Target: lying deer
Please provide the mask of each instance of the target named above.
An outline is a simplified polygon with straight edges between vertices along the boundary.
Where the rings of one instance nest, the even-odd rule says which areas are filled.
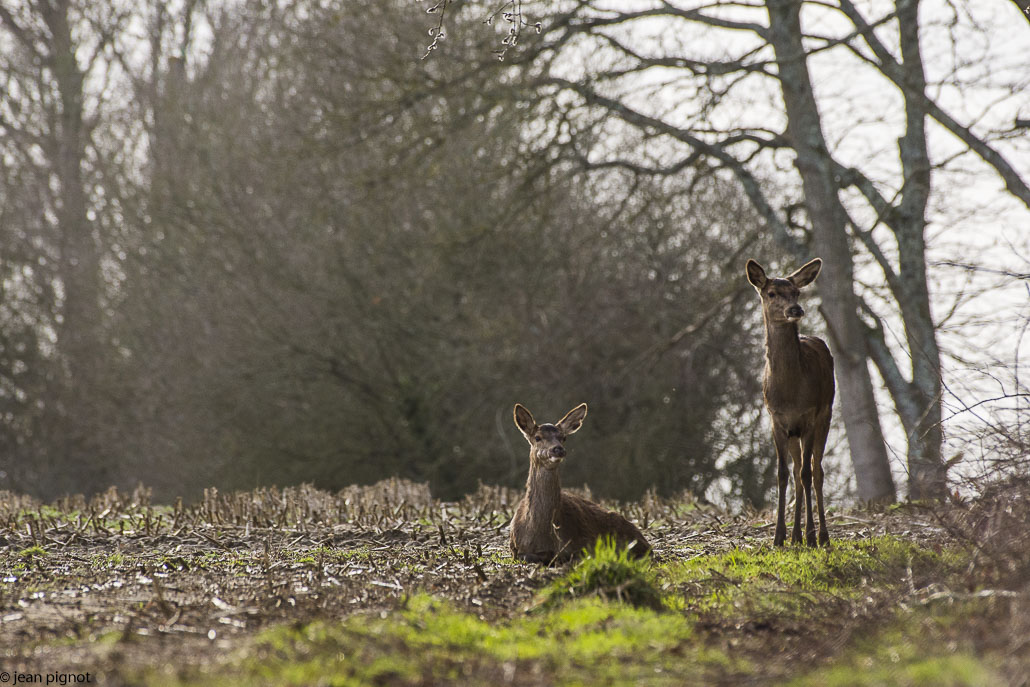
[[[746,267],[747,278],[761,296],[766,337],[766,362],[763,379],[764,401],[772,419],[774,443],[778,462],[778,507],[774,546],[783,545],[786,536],[785,513],[785,496],[788,479],[788,454],[792,457],[795,491],[794,521],[791,541],[796,544],[802,541],[800,519],[803,490],[806,519],[806,539],[809,546],[817,545],[812,507],[812,488],[814,483],[819,519],[818,543],[829,544],[824,508],[822,460],[828,433],[835,390],[833,359],[825,342],[818,338],[798,335],[798,323],[805,314],[798,302],[799,291],[814,281],[820,272],[822,261],[816,257],[786,278],[767,278],[765,271],[755,260],[748,260]]]
[[[608,535],[613,537],[619,546],[628,546],[632,556],[641,557],[650,551],[650,546],[639,530],[623,516],[606,510],[587,500],[561,490],[558,468],[566,455],[564,444],[568,436],[580,429],[588,407],[582,403],[570,411],[556,424],[537,425],[532,414],[521,403],[514,406],[514,421],[530,444],[530,468],[526,492],[518,505],[510,527],[510,547],[514,557],[525,561],[546,564],[566,561],[581,554],[585,548],[592,547],[599,536]]]

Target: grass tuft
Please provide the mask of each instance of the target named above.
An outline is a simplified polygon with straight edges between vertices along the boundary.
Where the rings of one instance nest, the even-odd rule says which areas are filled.
[[[45,558],[48,554],[45,549],[37,545],[31,546],[21,550],[16,555],[23,560],[30,561],[37,558]]]
[[[665,605],[649,558],[638,559],[630,557],[628,550],[620,546],[610,537],[600,537],[597,541],[593,550],[565,575],[552,583],[542,594],[540,605],[546,608],[551,608],[567,600],[595,597],[605,601],[621,602],[640,608],[661,610]]]

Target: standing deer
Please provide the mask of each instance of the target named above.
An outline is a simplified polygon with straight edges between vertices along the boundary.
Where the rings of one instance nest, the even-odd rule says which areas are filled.
[[[823,497],[823,471],[821,465],[831,418],[831,410],[835,392],[833,359],[825,342],[818,338],[798,335],[798,323],[805,313],[798,301],[800,289],[812,283],[820,272],[822,261],[817,257],[786,278],[767,278],[764,268],[752,259],[746,263],[747,278],[761,296],[766,337],[765,343],[766,361],[763,378],[763,393],[766,406],[772,419],[774,441],[778,464],[778,509],[774,545],[782,546],[786,536],[785,513],[785,497],[788,480],[788,454],[792,457],[795,491],[794,523],[791,539],[794,544],[802,541],[800,520],[802,491],[805,503],[807,545],[817,545],[812,508],[812,488],[814,484],[820,523],[818,543],[829,544]]]
[[[628,546],[632,556],[641,557],[650,551],[650,546],[639,530],[623,516],[606,510],[587,500],[561,490],[559,468],[566,455],[564,444],[568,436],[579,430],[588,410],[584,402],[570,411],[557,423],[537,425],[532,414],[521,403],[514,406],[514,421],[530,444],[530,467],[526,493],[519,503],[510,526],[510,547],[514,558],[544,564],[563,562],[580,555],[585,548],[592,547],[599,536],[611,535],[619,546]]]

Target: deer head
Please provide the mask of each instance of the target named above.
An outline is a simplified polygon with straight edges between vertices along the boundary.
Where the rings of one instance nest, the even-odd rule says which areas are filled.
[[[786,278],[768,278],[763,267],[753,259],[748,261],[746,265],[747,278],[761,296],[765,321],[771,324],[796,323],[804,316],[805,312],[798,302],[800,290],[814,281],[821,270],[822,260],[816,257]]]
[[[587,412],[587,405],[583,403],[570,410],[557,424],[546,423],[539,426],[530,411],[520,404],[514,406],[514,419],[515,423],[529,443],[531,448],[530,457],[531,465],[548,469],[557,469],[566,455],[564,444],[568,436],[579,429]]]

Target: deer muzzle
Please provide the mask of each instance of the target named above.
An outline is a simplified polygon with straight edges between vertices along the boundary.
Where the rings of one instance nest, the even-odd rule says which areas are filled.
[[[566,455],[565,448],[559,445],[546,449],[539,450],[538,455],[545,466],[554,467],[558,466],[563,460]]]
[[[806,313],[800,305],[795,304],[787,308],[784,314],[788,321],[795,322],[800,320]]]

